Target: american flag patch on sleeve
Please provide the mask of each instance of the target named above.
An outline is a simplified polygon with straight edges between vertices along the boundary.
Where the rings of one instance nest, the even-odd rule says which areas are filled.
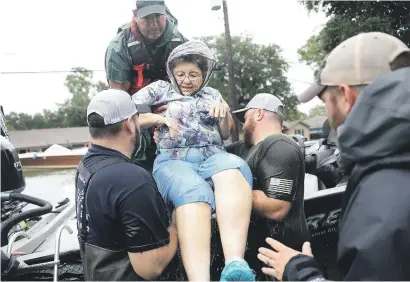
[[[269,189],[269,191],[274,192],[288,194],[290,195],[292,190],[293,182],[293,180],[283,179],[276,178],[272,177],[270,180]]]

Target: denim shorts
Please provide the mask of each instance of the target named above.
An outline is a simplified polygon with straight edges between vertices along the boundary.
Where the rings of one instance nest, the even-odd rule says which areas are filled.
[[[202,202],[210,204],[213,213],[215,210],[215,202],[213,188],[210,183],[211,177],[215,174],[228,169],[239,169],[251,187],[253,179],[251,170],[246,162],[241,158],[235,155],[225,152],[217,153],[206,159],[201,155],[198,149],[190,148],[184,160],[177,159],[173,159],[165,155],[159,155],[154,162],[153,175],[159,190],[162,196],[167,203],[168,208],[176,208],[184,204],[196,202]]]

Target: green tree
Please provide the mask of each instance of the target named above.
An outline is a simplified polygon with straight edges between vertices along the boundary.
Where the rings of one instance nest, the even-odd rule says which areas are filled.
[[[303,47],[298,50],[300,60],[311,66],[315,71],[315,76],[326,54],[328,53],[344,40],[361,32],[365,32],[378,31],[390,34],[399,38],[408,45],[410,45],[410,2],[406,1],[322,1],[301,1],[305,6],[309,12],[320,11],[324,11],[330,19],[318,35],[312,36]]]
[[[301,112],[300,111],[296,109],[291,109],[293,110],[287,111],[286,116],[286,120],[291,121],[302,120],[307,118],[308,117],[305,113]]]
[[[47,128],[47,124],[45,122],[43,115],[39,113],[37,113],[33,115],[29,124],[28,127],[33,128],[39,129],[42,128]]]
[[[309,117],[321,116],[325,116],[327,115],[326,110],[324,105],[318,105],[310,109],[309,113]]]
[[[18,113],[12,112],[8,115],[5,116],[6,122],[12,129],[19,130],[32,129],[47,128],[68,127],[87,126],[86,117],[86,112],[90,99],[91,95],[109,87],[106,83],[100,81],[95,84],[92,81],[93,77],[93,73],[85,68],[78,67],[72,69],[72,72],[66,77],[65,84],[72,96],[64,101],[62,104],[57,104],[58,108],[56,111],[51,111],[47,109],[43,110],[43,113],[38,113],[33,115],[29,115],[24,113]]]
[[[108,89],[109,85],[108,87],[108,84],[105,82],[100,81],[98,82],[94,85],[95,92],[97,93],[102,91]]]
[[[72,97],[68,99],[62,104],[61,104],[59,109],[60,115],[64,116],[63,123],[63,127],[80,126],[87,126],[86,117],[86,112],[88,103],[89,105],[90,98],[89,96],[93,86],[92,80],[93,78],[93,73],[84,68],[79,67],[77,68],[73,68],[71,73],[67,76],[64,84],[72,95]]]
[[[95,84],[92,82],[93,76],[93,72],[84,68],[78,67],[72,69],[72,72],[66,77],[65,84],[72,96],[72,97],[64,102],[59,109],[58,116],[63,116],[63,124],[70,127],[81,126],[87,126],[86,115],[88,105],[92,96],[98,92],[108,88],[108,85],[104,82],[100,81]]]
[[[315,70],[319,69],[320,65],[320,62],[324,59],[325,55],[323,40],[321,34],[317,35],[315,35],[309,38],[306,44],[302,47],[298,49],[298,53],[300,57],[300,61],[302,61],[308,65],[313,69]]]
[[[342,17],[352,25],[361,24],[360,22],[370,19],[383,19],[378,26],[374,26],[375,28],[380,27],[382,32],[384,30],[404,41],[408,45],[410,45],[410,2],[406,1],[356,1],[304,1],[306,8],[310,11],[316,11],[323,10],[329,16],[333,15]]]
[[[12,130],[10,128],[14,129],[15,130],[20,130],[23,128],[20,128],[19,123],[19,114],[15,112],[11,112],[7,115],[5,115],[5,121],[7,125],[8,130]]]
[[[33,124],[31,115],[23,113],[19,113],[18,116],[16,129],[27,129],[32,128]]]
[[[298,99],[292,92],[290,84],[287,80],[286,75],[289,65],[281,55],[282,49],[277,44],[263,45],[257,44],[253,42],[253,37],[244,35],[246,36],[232,36],[234,74],[236,95],[240,106],[244,106],[255,94],[263,92],[276,95],[284,104],[286,108],[287,118],[294,116],[297,112],[296,107],[299,103]],[[224,98],[228,101],[228,82],[227,55],[224,35],[214,37],[203,37],[199,39],[207,43],[212,50],[216,58],[217,64],[217,68],[214,72],[209,85],[219,90],[222,94]]]
[[[47,126],[47,128],[55,128],[62,127],[62,126],[64,122],[64,117],[62,113],[63,112],[58,109],[59,110],[55,111],[54,112],[47,109],[44,109],[43,112],[44,121]]]

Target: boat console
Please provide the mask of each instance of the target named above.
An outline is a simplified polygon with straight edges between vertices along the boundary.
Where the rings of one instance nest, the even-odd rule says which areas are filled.
[[[67,198],[60,202],[53,208],[52,204],[42,199],[23,194],[26,185],[22,167],[17,151],[8,138],[6,129],[2,127],[0,138],[1,156],[1,223],[0,227],[1,239],[1,249],[10,255],[13,250],[26,254],[20,258],[29,266],[16,271],[19,275],[37,270],[43,271],[48,268],[54,267],[53,280],[57,282],[60,262],[60,243],[63,230],[67,230],[69,234],[73,234],[73,229],[75,229],[75,225],[70,227],[68,224],[70,220],[75,218],[75,204]],[[52,244],[54,244],[54,257],[49,259],[48,255],[52,252]],[[36,206],[35,208],[25,209],[28,204]],[[73,238],[76,240],[75,233]],[[46,250],[41,252],[42,248]],[[45,262],[41,261],[47,258]]]
[[[1,160],[1,175],[4,177],[1,177],[1,192],[12,191],[18,192],[22,192],[25,188],[25,181],[21,164],[17,151],[11,142],[4,136],[0,136]]]

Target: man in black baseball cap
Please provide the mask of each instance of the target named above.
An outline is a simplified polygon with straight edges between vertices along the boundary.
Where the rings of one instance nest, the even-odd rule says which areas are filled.
[[[136,16],[141,19],[153,14],[158,14],[165,15],[166,13],[165,1],[153,1],[141,0],[137,0],[136,3]]]
[[[105,66],[107,79],[109,83],[109,88],[121,89],[127,92],[131,95],[153,82],[159,80],[170,81],[166,69],[166,63],[169,56],[173,49],[182,44],[188,41],[177,29],[177,21],[172,15],[166,6],[164,1],[136,0],[136,9],[130,22],[120,27],[117,34],[110,43],[106,51],[105,58]],[[151,128],[142,129],[141,147],[132,158],[135,163],[151,171],[156,154],[156,145],[153,139],[153,132]]]

